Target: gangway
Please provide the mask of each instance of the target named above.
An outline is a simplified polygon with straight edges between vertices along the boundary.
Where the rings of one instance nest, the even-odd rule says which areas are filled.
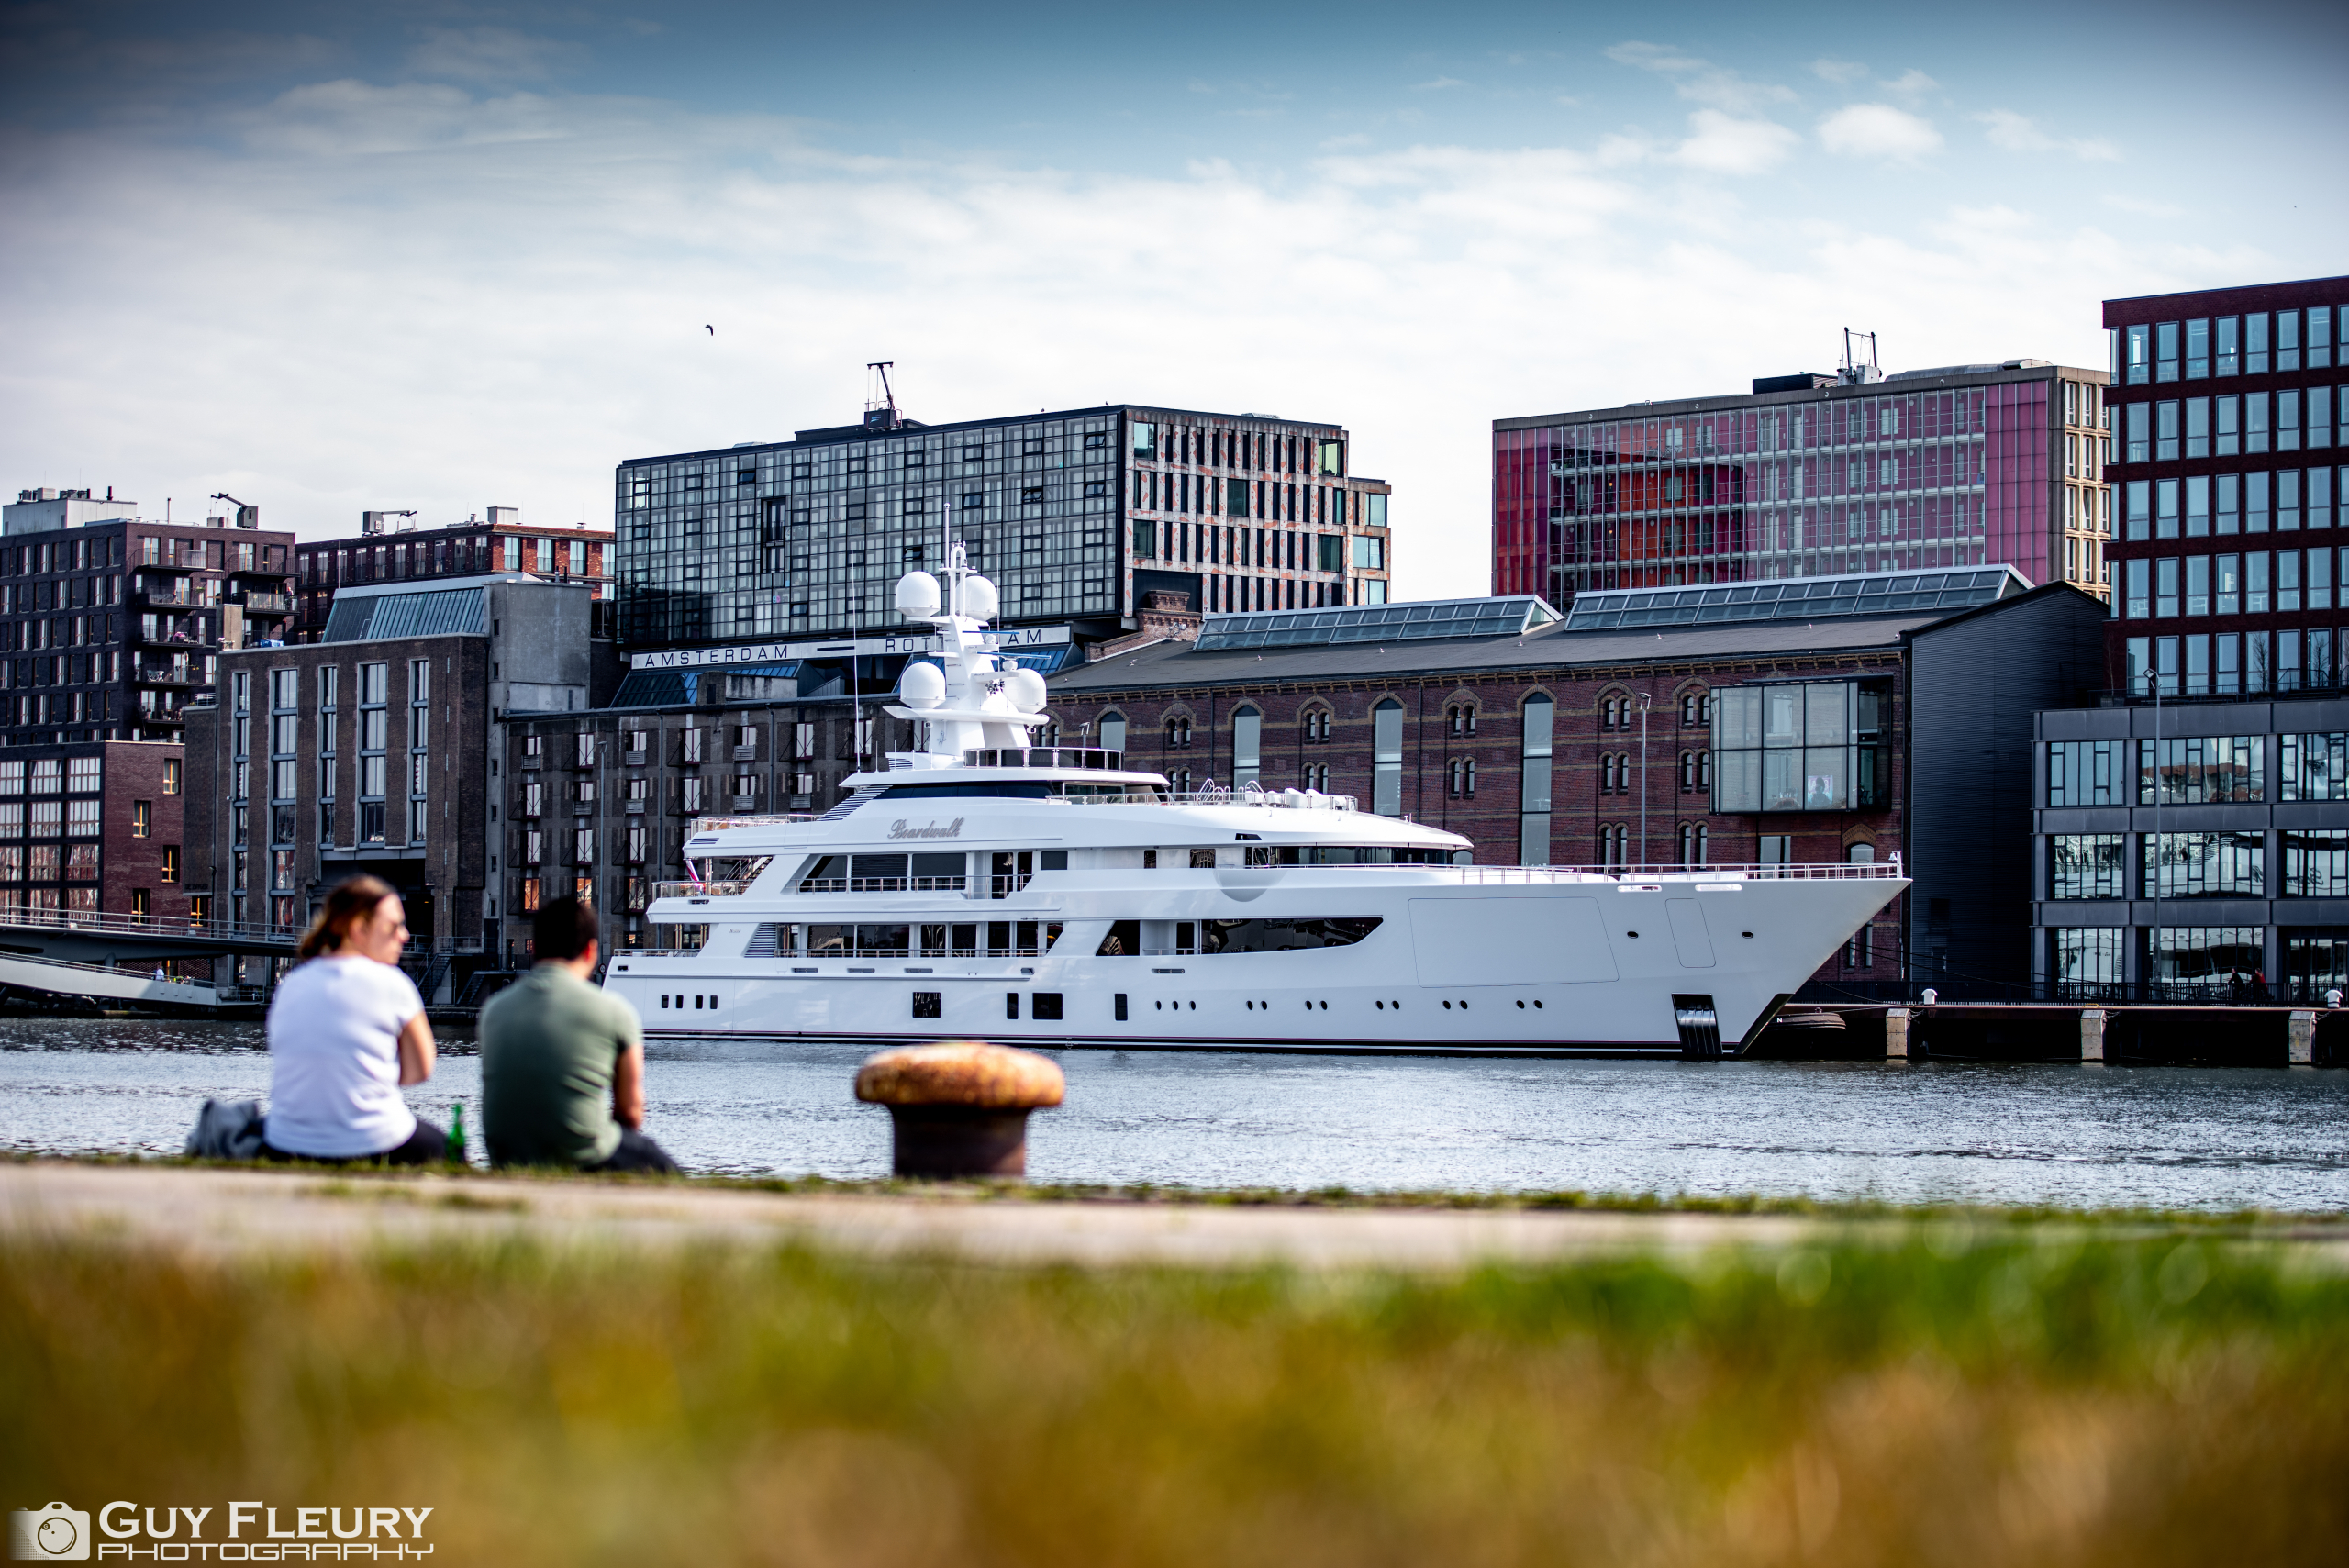
[[[208,1009],[253,1000],[243,987],[217,987],[210,984],[174,978],[156,978],[151,971],[89,964],[0,951],[0,984],[11,989],[106,1001]]]

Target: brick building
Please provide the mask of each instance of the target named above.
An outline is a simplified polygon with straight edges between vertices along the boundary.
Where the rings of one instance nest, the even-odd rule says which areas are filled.
[[[54,912],[113,914],[167,919],[186,916],[184,755],[180,744],[157,741],[99,741],[63,746],[11,748],[0,752],[0,919],[23,912],[36,922],[54,917]]]
[[[364,512],[360,536],[304,542],[296,546],[298,611],[292,639],[312,643],[324,639],[338,588],[489,573],[528,573],[557,581],[585,583],[597,601],[607,600],[611,594],[608,552],[613,530],[604,527],[526,528],[518,507],[489,506],[486,520],[475,515],[462,524],[426,529],[402,528],[393,520],[407,514]]]
[[[499,927],[498,717],[509,710],[588,709],[617,678],[608,645],[590,638],[592,600],[586,585],[498,576],[343,589],[325,642],[225,652],[212,700],[189,710],[188,891],[195,915],[298,930],[334,883],[361,872],[383,877],[402,893],[429,995],[463,975],[456,956],[494,952]]]
[[[1534,597],[1208,618],[1196,645],[1170,639],[1064,671],[1051,679],[1052,713],[1063,736],[1081,733],[1190,789],[1246,784],[1354,795],[1365,808],[1443,827],[1475,840],[1480,862],[1576,865],[1811,862],[1901,855],[1917,884],[1819,977],[1843,987],[2020,984],[2029,975],[2031,736],[2033,709],[2073,700],[2097,682],[2105,610],[2091,595],[2062,584],[2033,590],[2010,570],[1995,568],[1584,595],[1564,619]]]
[[[292,615],[293,534],[260,530],[258,508],[247,506],[195,523],[138,518],[135,503],[80,491],[28,490],[0,521],[0,746],[55,745],[114,740],[179,740],[184,706],[211,680],[218,651],[281,639]]]

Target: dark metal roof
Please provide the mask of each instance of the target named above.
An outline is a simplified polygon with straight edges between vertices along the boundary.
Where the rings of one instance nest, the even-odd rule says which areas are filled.
[[[335,595],[322,641],[331,643],[367,639],[447,635],[486,635],[488,628],[485,588],[476,585],[414,593]]]

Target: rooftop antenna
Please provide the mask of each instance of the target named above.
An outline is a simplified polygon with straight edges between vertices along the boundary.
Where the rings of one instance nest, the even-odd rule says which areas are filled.
[[[1839,372],[1839,383],[1847,385],[1865,384],[1882,381],[1883,373],[1877,361],[1876,334],[1872,331],[1861,333],[1846,327],[1843,330],[1844,347],[1842,362]],[[1865,344],[1865,361],[1860,358],[1857,350]]]
[[[868,391],[863,421],[866,430],[884,431],[896,428],[901,419],[886,372],[894,367],[894,361],[871,361],[866,366],[869,373]]]
[[[413,509],[401,511],[362,511],[362,536],[375,536],[394,531],[388,520],[392,518],[412,518],[418,514]]]

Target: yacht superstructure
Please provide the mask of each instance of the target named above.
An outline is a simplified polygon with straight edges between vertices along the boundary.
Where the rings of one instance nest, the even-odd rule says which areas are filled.
[[[970,1035],[1041,1046],[1720,1054],[1747,1046],[1784,999],[1907,884],[1898,864],[1606,871],[1477,866],[1463,836],[1359,811],[1352,798],[1301,790],[1174,793],[1165,779],[1100,748],[1030,746],[1047,698],[1042,678],[990,651],[994,588],[951,547],[943,580],[914,572],[898,584],[899,611],[939,630],[941,662],[907,664],[891,714],[918,722],[918,748],[845,781],[852,794],[821,816],[705,819],[685,849],[693,881],[662,884],[650,920],[699,932],[697,946],[615,954],[604,984],[632,1001],[653,1034],[914,1040]]]

